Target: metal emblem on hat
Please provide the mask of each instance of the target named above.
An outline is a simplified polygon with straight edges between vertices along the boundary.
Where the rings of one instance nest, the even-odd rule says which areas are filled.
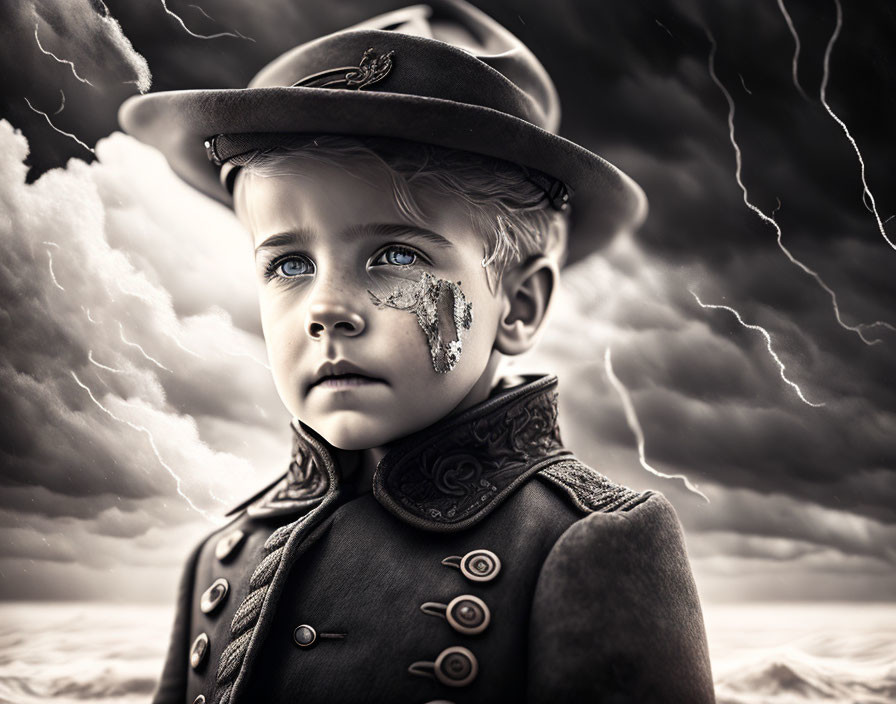
[[[358,66],[347,66],[330,69],[307,76],[293,83],[291,87],[322,87],[333,88],[360,89],[380,81],[386,77],[392,69],[393,63],[392,59],[394,52],[390,51],[385,54],[377,54],[375,49],[371,47],[365,51]]]

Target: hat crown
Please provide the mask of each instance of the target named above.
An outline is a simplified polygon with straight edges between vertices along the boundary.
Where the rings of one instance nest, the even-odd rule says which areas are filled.
[[[519,117],[550,132],[557,133],[560,120],[560,105],[556,89],[546,70],[530,50],[514,35],[486,14],[462,0],[433,0],[428,4],[414,5],[379,15],[363,22],[297,46],[265,66],[249,83],[249,88],[288,87],[317,74],[342,69],[358,68],[367,51],[372,49],[374,58],[392,53],[388,74],[362,87],[367,90],[431,97],[487,107]]]

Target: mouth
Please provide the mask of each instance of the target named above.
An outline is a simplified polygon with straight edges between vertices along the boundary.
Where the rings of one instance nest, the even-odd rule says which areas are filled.
[[[317,388],[331,390],[340,390],[361,388],[377,384],[387,384],[384,379],[368,374],[365,370],[346,360],[333,361],[327,361],[318,368],[307,387],[306,394]]]
[[[325,376],[311,384],[309,391],[314,388],[339,389],[351,388],[385,383],[383,380],[361,374],[351,373],[346,374],[341,374]]]

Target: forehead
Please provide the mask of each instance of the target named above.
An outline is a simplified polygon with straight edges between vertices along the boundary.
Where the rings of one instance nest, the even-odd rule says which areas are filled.
[[[457,197],[438,196],[425,188],[409,186],[412,199],[420,209],[422,218],[412,218],[398,206],[392,173],[384,166],[365,159],[335,163],[293,157],[278,164],[275,174],[241,173],[236,182],[235,198],[237,214],[251,232],[256,247],[273,235],[297,232],[335,244],[355,241],[361,233],[386,237],[413,230],[430,234],[433,245],[440,239],[456,247],[482,246],[473,230],[468,206]]]

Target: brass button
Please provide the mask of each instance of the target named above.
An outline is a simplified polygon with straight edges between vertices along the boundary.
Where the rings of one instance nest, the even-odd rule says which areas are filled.
[[[317,633],[315,629],[309,625],[303,624],[295,628],[293,635],[294,641],[299,647],[309,647],[315,643],[317,639]]]
[[[420,606],[421,610],[428,615],[438,616],[446,619],[455,631],[468,635],[474,635],[483,632],[490,622],[490,610],[483,600],[473,595],[465,594],[454,598],[447,605],[439,602],[426,602]]]
[[[198,635],[191,645],[189,658],[191,667],[195,669],[199,668],[202,664],[207,656],[209,645],[209,640],[207,634],[203,632]]]
[[[463,575],[472,581],[481,582],[491,581],[499,574],[501,567],[501,561],[495,553],[486,549],[474,549],[462,557],[452,556],[443,559],[441,564],[460,569]]]
[[[243,540],[245,536],[244,532],[238,529],[232,531],[220,539],[217,543],[215,549],[215,556],[220,561],[226,561],[234,552]]]
[[[442,651],[435,661],[434,672],[437,679],[443,684],[454,687],[461,687],[470,684],[475,678],[478,672],[478,664],[476,658],[470,650],[460,646],[452,646]]]
[[[222,603],[229,591],[229,585],[226,579],[219,577],[202,595],[200,601],[200,608],[202,612],[207,614],[212,612]]]
[[[490,611],[484,601],[472,595],[460,595],[448,603],[446,610],[446,618],[451,626],[458,632],[471,635],[481,633],[490,623]]]
[[[478,549],[468,553],[461,559],[460,568],[463,574],[469,579],[475,581],[489,581],[495,578],[501,570],[501,564],[500,560],[494,552],[483,549]]]

